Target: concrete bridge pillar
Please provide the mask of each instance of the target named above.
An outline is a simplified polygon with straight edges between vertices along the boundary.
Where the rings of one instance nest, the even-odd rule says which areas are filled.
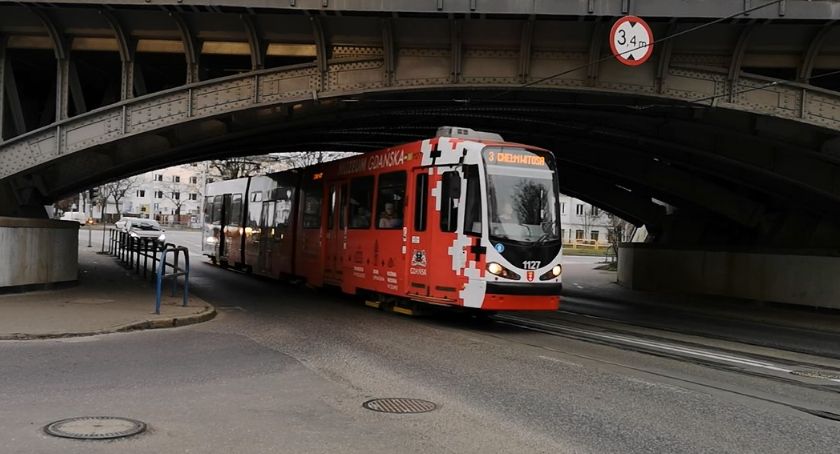
[[[712,250],[700,248],[682,248],[650,244],[625,244],[620,247],[618,281],[620,285],[636,290],[710,295],[760,301],[840,309],[840,255],[818,255],[813,251]]]
[[[4,263],[0,270],[0,292],[17,291],[36,289],[56,284],[72,282],[78,280],[78,235],[79,225],[75,222],[39,219],[0,217],[0,255]]]

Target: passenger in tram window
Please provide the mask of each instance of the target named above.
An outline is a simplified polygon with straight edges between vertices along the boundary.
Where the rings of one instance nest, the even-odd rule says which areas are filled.
[[[398,228],[402,227],[402,218],[398,216],[395,211],[393,203],[388,202],[384,204],[384,211],[380,214],[379,219],[379,229],[387,229]]]

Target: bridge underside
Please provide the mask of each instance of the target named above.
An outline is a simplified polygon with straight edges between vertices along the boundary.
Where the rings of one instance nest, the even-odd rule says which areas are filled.
[[[606,35],[614,15],[633,11],[591,11],[574,16],[559,12],[483,11],[481,5],[466,11],[341,11],[302,1],[300,6],[258,10],[228,6],[156,6],[104,4],[61,6],[26,3],[0,6],[2,108],[0,158],[0,215],[42,216],[40,205],[101,182],[169,165],[218,157],[304,150],[366,151],[430,136],[442,124],[499,132],[507,139],[552,149],[561,164],[562,190],[649,228],[654,242],[664,245],[834,250],[840,242],[840,77],[839,12],[825,2],[788,2],[791,9],[769,8],[705,28],[701,17],[674,17],[667,5],[647,16],[658,41],[652,59],[638,68],[623,67],[611,57]],[[715,2],[715,17],[737,12],[740,2]],[[664,37],[695,30],[668,41]]]
[[[173,164],[228,156],[312,150],[368,151],[430,136],[439,125],[459,125],[502,133],[504,139],[541,146],[553,151],[560,161],[562,191],[614,212],[637,225],[646,225],[657,243],[671,245],[713,245],[722,246],[806,248],[836,244],[840,227],[840,169],[835,158],[840,151],[840,143],[830,131],[775,118],[728,110],[657,101],[618,94],[610,95],[548,90],[523,90],[500,99],[500,90],[458,89],[389,91],[241,111],[180,124],[147,134],[88,148],[51,161],[7,181],[28,189],[35,205],[107,180]]]

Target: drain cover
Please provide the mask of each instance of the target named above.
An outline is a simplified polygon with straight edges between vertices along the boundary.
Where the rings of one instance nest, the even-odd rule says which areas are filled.
[[[45,432],[50,435],[66,438],[97,440],[111,439],[131,436],[143,432],[146,428],[146,424],[140,421],[126,418],[103,416],[93,416],[91,417],[83,417],[69,418],[54,422],[44,427]]]
[[[406,398],[383,398],[379,399],[374,399],[363,403],[363,407],[371,410],[379,412],[403,414],[422,413],[429,412],[436,409],[436,404],[432,402],[418,399]]]

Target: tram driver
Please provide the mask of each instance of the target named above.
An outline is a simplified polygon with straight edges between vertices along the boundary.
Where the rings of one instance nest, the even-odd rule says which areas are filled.
[[[499,217],[500,222],[506,223],[519,222],[518,217],[514,212],[513,208],[510,202],[505,202],[501,211]]]
[[[379,219],[379,223],[378,227],[381,229],[385,229],[398,228],[402,227],[402,218],[397,215],[395,208],[393,203],[388,202],[384,204],[384,209],[382,213],[380,213]]]

